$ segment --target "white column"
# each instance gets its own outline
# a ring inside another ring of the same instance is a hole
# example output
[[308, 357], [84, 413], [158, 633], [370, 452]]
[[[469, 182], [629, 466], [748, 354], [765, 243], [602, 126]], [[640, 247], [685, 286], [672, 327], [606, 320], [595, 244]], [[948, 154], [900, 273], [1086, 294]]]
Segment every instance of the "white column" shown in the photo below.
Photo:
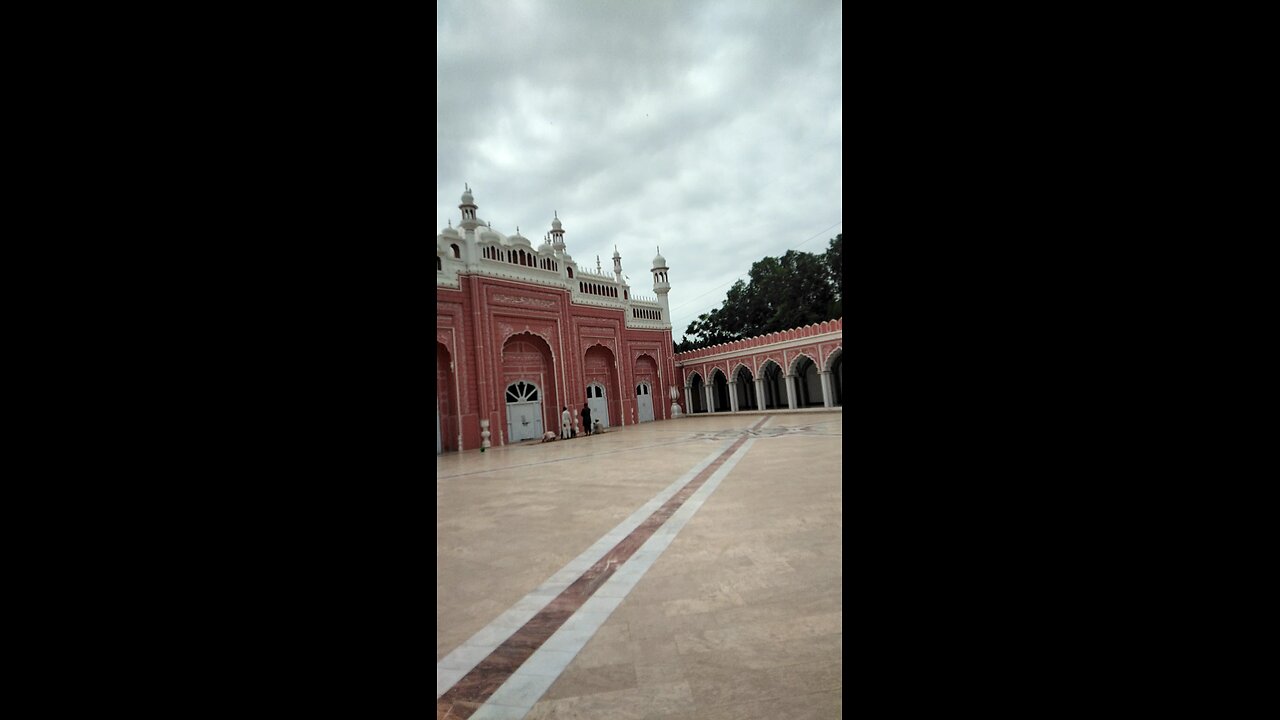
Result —
[[687, 384], [684, 387], [684, 395], [685, 401], [684, 414], [689, 415], [693, 414], [693, 410], [692, 389], [691, 385]]
[[787, 391], [788, 407], [793, 410], [797, 409], [796, 392], [796, 388], [794, 383], [797, 379], [797, 376], [793, 374], [788, 374], [784, 376], [784, 381]]
[[713, 385], [708, 384], [704, 386], [707, 402], [707, 412], [710, 413], [714, 412], [713, 393]]
[[739, 408], [738, 401], [738, 394], [737, 390], [738, 386], [737, 380], [729, 382], [730, 410], [732, 412], [738, 412]]
[[831, 385], [831, 375], [830, 371], [820, 371], [820, 384], [822, 389], [824, 406], [828, 408], [833, 407], [833, 391]]
[[762, 410], [766, 409], [767, 405], [763, 379], [755, 379], [756, 397], [756, 401], [757, 409]]

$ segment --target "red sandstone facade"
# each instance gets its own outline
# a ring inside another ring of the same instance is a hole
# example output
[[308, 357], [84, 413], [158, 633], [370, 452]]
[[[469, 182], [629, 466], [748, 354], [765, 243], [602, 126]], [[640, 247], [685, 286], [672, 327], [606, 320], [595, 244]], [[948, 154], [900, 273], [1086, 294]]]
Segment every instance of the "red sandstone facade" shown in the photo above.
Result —
[[668, 390], [673, 371], [671, 330], [627, 329], [624, 311], [575, 306], [566, 291], [483, 277], [462, 277], [460, 290], [437, 288], [437, 391], [445, 450], [457, 450], [459, 433], [462, 449], [480, 448], [480, 418], [489, 418], [492, 445], [506, 445], [506, 388], [517, 381], [531, 379], [543, 389], [542, 428], [559, 432], [561, 406], [567, 406], [576, 418], [586, 400], [586, 386], [596, 381], [608, 390], [608, 425], [617, 426], [637, 423], [635, 386], [646, 381], [652, 388], [654, 419], [669, 418]]
[[[561, 223], [556, 218], [546, 241], [537, 249], [517, 232], [508, 238], [485, 226], [475, 214], [476, 207], [469, 190], [463, 195], [461, 233], [451, 226], [437, 235], [436, 389], [438, 418], [438, 452], [483, 448], [482, 420], [487, 420], [488, 444], [495, 447], [526, 439], [532, 425], [561, 434], [561, 407], [569, 407], [578, 434], [582, 433], [580, 415], [589, 391], [600, 394], [592, 402], [607, 409], [604, 425], [614, 427], [670, 418], [670, 390], [675, 373], [666, 293], [669, 289], [665, 261], [659, 253], [653, 264], [654, 289], [661, 297], [642, 299], [623, 280], [620, 257], [615, 251], [613, 276], [581, 269], [565, 250]], [[514, 402], [535, 395], [536, 402]]]

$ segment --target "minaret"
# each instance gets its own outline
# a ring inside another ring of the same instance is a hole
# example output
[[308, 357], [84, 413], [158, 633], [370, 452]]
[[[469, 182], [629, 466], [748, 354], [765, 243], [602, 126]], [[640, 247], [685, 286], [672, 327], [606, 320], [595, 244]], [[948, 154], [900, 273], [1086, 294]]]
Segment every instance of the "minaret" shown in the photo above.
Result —
[[561, 222], [558, 218], [558, 213], [553, 212], [554, 217], [552, 223], [551, 237], [553, 247], [557, 255], [561, 255], [565, 253], [564, 231]]
[[663, 320], [669, 324], [671, 320], [668, 296], [670, 289], [667, 273], [668, 269], [665, 258], [660, 253], [660, 246], [658, 252], [653, 261], [652, 273], [654, 278], [653, 288], [663, 309]]
[[474, 236], [475, 228], [479, 225], [476, 213], [478, 207], [475, 203], [469, 187], [464, 184], [464, 190], [459, 207], [462, 213], [462, 221], [459, 226], [464, 229], [469, 240], [474, 240]]
[[623, 284], [623, 279], [621, 263], [621, 257], [615, 244], [615, 251], [613, 255], [613, 270], [616, 280], [619, 284]]

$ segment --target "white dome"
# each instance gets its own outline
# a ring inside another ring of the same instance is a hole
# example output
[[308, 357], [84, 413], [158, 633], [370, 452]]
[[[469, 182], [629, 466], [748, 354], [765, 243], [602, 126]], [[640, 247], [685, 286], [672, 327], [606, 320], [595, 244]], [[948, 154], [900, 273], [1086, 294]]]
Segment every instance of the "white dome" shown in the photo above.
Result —
[[657, 268], [662, 267], [666, 267], [666, 260], [660, 253], [655, 256], [652, 267]]
[[461, 197], [461, 203], [469, 205], [474, 203], [474, 199], [468, 187]]
[[531, 241], [520, 234], [518, 227], [516, 233], [508, 237], [508, 241], [513, 245], [518, 244], [528, 247], [532, 247]]
[[554, 217], [551, 224], [553, 229], [558, 230], [562, 229], [562, 224], [558, 217]]
[[482, 241], [492, 242], [500, 240], [500, 235], [489, 226], [485, 226], [479, 234], [479, 239]]
[[456, 239], [460, 238], [458, 231], [454, 228], [450, 225], [441, 231], [441, 234], [447, 237]]

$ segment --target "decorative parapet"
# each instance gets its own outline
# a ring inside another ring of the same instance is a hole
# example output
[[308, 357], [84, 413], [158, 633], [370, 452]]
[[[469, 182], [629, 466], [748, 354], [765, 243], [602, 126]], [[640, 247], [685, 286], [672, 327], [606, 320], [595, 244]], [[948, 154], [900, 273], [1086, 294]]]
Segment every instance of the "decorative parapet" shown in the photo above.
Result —
[[842, 331], [842, 318], [796, 328], [720, 344], [676, 354], [673, 358], [678, 362], [687, 362], [700, 359], [768, 345]]

